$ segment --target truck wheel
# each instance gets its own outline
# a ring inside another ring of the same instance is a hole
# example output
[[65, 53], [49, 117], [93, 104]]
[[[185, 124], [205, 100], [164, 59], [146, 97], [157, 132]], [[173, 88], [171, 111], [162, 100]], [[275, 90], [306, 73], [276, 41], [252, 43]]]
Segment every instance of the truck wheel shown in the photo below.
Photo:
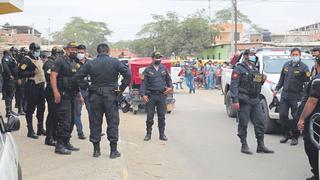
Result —
[[18, 165], [18, 180], [22, 180], [22, 171], [20, 163]]
[[269, 115], [269, 111], [266, 100], [264, 99], [263, 98], [260, 102], [262, 107], [263, 113], [264, 111], [265, 120], [264, 125], [265, 123], [265, 132], [266, 134], [270, 134], [274, 132], [276, 128], [277, 124], [276, 125], [276, 120], [272, 119], [270, 119]]
[[226, 97], [226, 107], [227, 115], [230, 117], [236, 117], [237, 112], [234, 110], [233, 111], [232, 102], [231, 95], [230, 91], [228, 91]]

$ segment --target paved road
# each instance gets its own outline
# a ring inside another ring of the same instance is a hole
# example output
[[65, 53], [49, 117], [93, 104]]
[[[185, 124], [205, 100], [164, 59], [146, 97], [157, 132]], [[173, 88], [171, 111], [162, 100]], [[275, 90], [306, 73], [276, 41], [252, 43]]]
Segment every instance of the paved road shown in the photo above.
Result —
[[[200, 91], [195, 94], [190, 95], [183, 91], [178, 91], [175, 96], [177, 100], [176, 107], [173, 113], [167, 116], [167, 130], [168, 142], [162, 142], [158, 140], [158, 130], [154, 127], [153, 139], [149, 142], [144, 142], [143, 138], [145, 134], [145, 114], [141, 112], [136, 115], [130, 113], [122, 115], [120, 148], [124, 156], [117, 160], [109, 160], [107, 143], [103, 144], [102, 157], [98, 159], [92, 158], [92, 146], [87, 140], [83, 141], [73, 138], [73, 144], [81, 148], [80, 152], [75, 153], [71, 156], [63, 156], [55, 155], [52, 148], [43, 145], [43, 137], [39, 140], [32, 140], [25, 137], [26, 129], [23, 122], [22, 129], [18, 132], [14, 133], [19, 149], [23, 171], [24, 179], [41, 180], [72, 179], [95, 180], [110, 179], [157, 180], [161, 179], [172, 180], [210, 180], [214, 179], [221, 180], [302, 180], [309, 175], [307, 161], [303, 151], [302, 142], [296, 147], [292, 147], [288, 144], [279, 144], [280, 135], [266, 135], [266, 144], [277, 153], [273, 155], [264, 155], [256, 154], [252, 156], [244, 155], [239, 152], [240, 144], [236, 135], [236, 121], [226, 116], [222, 97], [219, 91]], [[252, 149], [256, 148], [252, 125], [250, 126], [249, 143]], [[86, 134], [88, 136], [88, 125], [85, 113], [84, 125]]]

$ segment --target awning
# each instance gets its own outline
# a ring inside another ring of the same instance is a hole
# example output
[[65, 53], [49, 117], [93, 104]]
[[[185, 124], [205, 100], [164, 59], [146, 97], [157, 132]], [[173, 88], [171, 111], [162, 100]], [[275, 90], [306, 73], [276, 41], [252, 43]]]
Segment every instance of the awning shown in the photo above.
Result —
[[7, 14], [11, 13], [22, 12], [23, 10], [24, 1], [22, 0], [0, 0], [0, 14]]

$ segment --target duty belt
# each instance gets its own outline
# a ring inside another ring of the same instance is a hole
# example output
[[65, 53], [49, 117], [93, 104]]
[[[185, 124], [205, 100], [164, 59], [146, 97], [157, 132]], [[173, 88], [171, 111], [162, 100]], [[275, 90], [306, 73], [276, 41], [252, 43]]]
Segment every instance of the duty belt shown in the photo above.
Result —
[[151, 95], [162, 95], [164, 92], [165, 91], [157, 90], [151, 90], [149, 91]]

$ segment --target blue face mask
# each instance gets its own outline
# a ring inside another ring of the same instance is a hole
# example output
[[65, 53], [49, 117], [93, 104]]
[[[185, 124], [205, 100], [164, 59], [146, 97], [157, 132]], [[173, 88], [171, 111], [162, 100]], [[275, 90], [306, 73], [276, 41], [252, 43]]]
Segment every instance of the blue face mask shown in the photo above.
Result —
[[35, 51], [33, 54], [34, 57], [36, 58], [40, 57], [41, 52], [39, 51]]
[[248, 61], [252, 63], [256, 63], [256, 56], [249, 56], [248, 59]]
[[300, 61], [300, 56], [293, 56], [291, 57], [292, 61], [292, 62], [297, 63]]

